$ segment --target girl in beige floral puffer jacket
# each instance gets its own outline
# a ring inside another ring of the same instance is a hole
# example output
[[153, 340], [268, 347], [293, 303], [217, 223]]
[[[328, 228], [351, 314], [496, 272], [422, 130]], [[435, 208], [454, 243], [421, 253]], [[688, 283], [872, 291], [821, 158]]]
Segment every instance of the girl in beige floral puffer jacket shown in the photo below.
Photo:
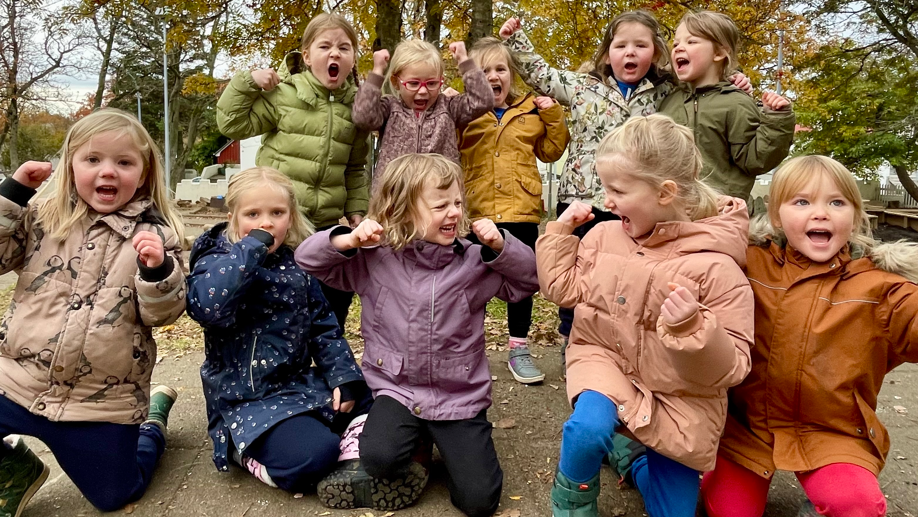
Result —
[[[47, 445], [63, 469], [90, 502], [102, 511], [113, 511], [142, 496], [165, 446], [166, 420], [177, 393], [164, 385], [150, 391], [152, 369], [156, 361], [156, 344], [151, 333], [152, 327], [173, 323], [185, 309], [185, 280], [181, 262], [182, 222], [170, 207], [160, 154], [151, 137], [132, 114], [106, 108], [83, 118], [71, 128], [65, 139], [48, 198], [29, 203], [37, 188], [52, 175], [51, 163], [27, 162], [0, 185], [0, 274], [14, 270], [20, 275], [9, 308], [0, 325], [0, 438], [18, 434], [38, 437]], [[0, 515], [17, 515], [48, 476], [48, 468], [19, 440], [0, 445]]]

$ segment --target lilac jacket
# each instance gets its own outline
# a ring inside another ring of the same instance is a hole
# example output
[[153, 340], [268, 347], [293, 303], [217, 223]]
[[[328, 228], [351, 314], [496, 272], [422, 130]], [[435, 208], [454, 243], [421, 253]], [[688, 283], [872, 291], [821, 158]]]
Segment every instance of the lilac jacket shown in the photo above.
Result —
[[382, 95], [381, 88], [385, 78], [372, 72], [356, 93], [352, 114], [352, 120], [358, 128], [370, 131], [381, 130], [381, 140], [379, 154], [372, 177], [376, 178], [381, 174], [389, 161], [405, 154], [418, 153], [431, 153], [440, 154], [460, 165], [457, 130], [493, 109], [493, 92], [483, 72], [472, 60], [468, 59], [458, 66], [467, 92], [453, 97], [440, 94], [429, 108], [417, 114], [396, 95]]
[[459, 420], [471, 418], [491, 405], [491, 378], [485, 348], [484, 326], [485, 306], [494, 296], [506, 301], [520, 301], [538, 290], [535, 255], [529, 247], [504, 231], [505, 247], [499, 255], [488, 249], [460, 238], [450, 247], [417, 240], [398, 252], [386, 247], [365, 248], [340, 254], [330, 243], [330, 235], [350, 231], [345, 227], [337, 227], [312, 235], [298, 247], [294, 256], [299, 266], [334, 288], [358, 292], [362, 306], [362, 329], [365, 345], [362, 367], [365, 378], [375, 397], [386, 395], [400, 402], [420, 418], [427, 420]]

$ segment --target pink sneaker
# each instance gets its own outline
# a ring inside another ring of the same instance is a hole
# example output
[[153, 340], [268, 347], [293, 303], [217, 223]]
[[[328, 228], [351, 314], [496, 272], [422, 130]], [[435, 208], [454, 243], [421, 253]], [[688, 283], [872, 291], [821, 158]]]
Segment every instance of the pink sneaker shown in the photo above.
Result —
[[340, 462], [359, 458], [359, 437], [363, 430], [367, 415], [365, 414], [357, 417], [351, 422], [343, 434], [339, 446], [340, 450], [340, 454], [337, 461]]
[[240, 456], [238, 452], [234, 450], [232, 453], [232, 460], [240, 466], [250, 472], [258, 480], [271, 487], [276, 488], [277, 486], [268, 473], [266, 467], [250, 457], [244, 456]]

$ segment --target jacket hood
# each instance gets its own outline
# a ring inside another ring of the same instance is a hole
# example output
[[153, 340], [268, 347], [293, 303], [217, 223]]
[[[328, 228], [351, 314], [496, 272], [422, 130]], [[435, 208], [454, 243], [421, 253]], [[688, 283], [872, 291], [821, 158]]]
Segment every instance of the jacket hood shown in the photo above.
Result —
[[277, 73], [282, 82], [291, 84], [297, 87], [297, 97], [314, 107], [317, 97], [328, 98], [329, 94], [333, 94], [336, 101], [348, 104], [353, 102], [357, 89], [353, 76], [349, 74], [344, 84], [336, 90], [332, 91], [328, 90], [312, 73], [305, 65], [303, 61], [302, 52], [294, 51], [287, 54], [278, 68]]
[[[866, 246], [850, 243], [838, 253], [850, 253], [851, 259], [868, 258], [877, 269], [902, 276], [911, 282], [918, 283], [918, 243], [911, 242], [904, 240], [898, 240], [894, 242], [884, 243], [877, 242], [871, 246]], [[749, 244], [764, 248], [768, 248], [773, 244], [784, 250], [787, 246], [787, 241], [783, 232], [774, 230], [766, 214], [757, 217], [751, 221], [749, 229]]]
[[744, 93], [743, 91], [728, 81], [722, 81], [715, 84], [702, 86], [697, 88], [687, 83], [679, 82], [679, 88], [693, 94], [696, 93], [704, 93], [711, 92], [724, 93], [739, 92]]
[[743, 268], [746, 262], [746, 237], [749, 231], [749, 218], [746, 203], [738, 198], [725, 198], [726, 202], [716, 216], [689, 222], [676, 221], [657, 224], [651, 236], [642, 244], [646, 247], [654, 247], [660, 245], [672, 245], [678, 254], [687, 254], [702, 252], [716, 252], [728, 255]]

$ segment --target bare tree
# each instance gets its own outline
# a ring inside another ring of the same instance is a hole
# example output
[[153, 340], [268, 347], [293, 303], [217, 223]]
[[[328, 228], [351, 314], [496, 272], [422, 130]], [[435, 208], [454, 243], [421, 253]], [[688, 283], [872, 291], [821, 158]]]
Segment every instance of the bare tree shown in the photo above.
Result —
[[373, 43], [373, 50], [387, 49], [392, 52], [401, 39], [402, 23], [401, 2], [394, 0], [377, 0], [376, 40]]
[[471, 0], [471, 8], [472, 16], [470, 28], [468, 36], [468, 45], [471, 46], [479, 39], [493, 35], [493, 21], [492, 0]]

